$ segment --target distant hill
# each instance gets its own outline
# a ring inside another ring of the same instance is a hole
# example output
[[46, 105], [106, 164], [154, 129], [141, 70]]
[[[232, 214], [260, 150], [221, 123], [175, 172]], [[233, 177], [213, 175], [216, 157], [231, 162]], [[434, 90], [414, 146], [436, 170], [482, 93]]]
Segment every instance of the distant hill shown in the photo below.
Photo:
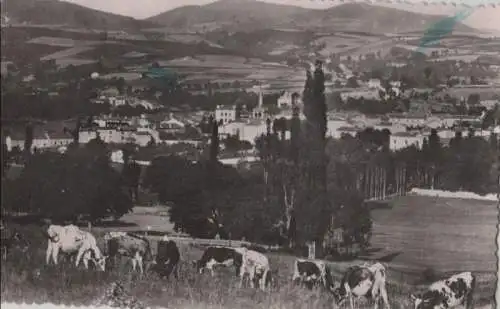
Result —
[[[397, 9], [362, 3], [347, 3], [324, 10], [312, 10], [294, 16], [293, 21], [286, 23], [290, 26], [312, 30], [356, 31], [361, 32], [382, 34], [383, 33], [423, 32], [430, 26], [444, 18], [446, 16], [421, 14]], [[458, 22], [454, 27], [454, 31], [459, 31], [474, 32], [474, 29]]]
[[[255, 0], [220, 0], [210, 4], [199, 6], [186, 6], [174, 9], [149, 18], [146, 20], [174, 29], [179, 29], [201, 31], [222, 30], [231, 31], [247, 31], [274, 28], [282, 28], [306, 30], [335, 31], [354, 31], [370, 33], [397, 33], [413, 31], [421, 32], [445, 16], [429, 15], [362, 3], [349, 3], [340, 5], [327, 9], [307, 9], [289, 5], [283, 5], [263, 2]], [[473, 31], [473, 29], [460, 23], [455, 26], [455, 31]]]
[[149, 18], [146, 20], [174, 29], [184, 29], [189, 28], [195, 30], [215, 30], [221, 28], [230, 31], [237, 31], [261, 29], [265, 29], [290, 18], [292, 16], [310, 11], [311, 10], [295, 6], [270, 3], [253, 0], [220, 0], [210, 4], [198, 6], [185, 6], [174, 9]]
[[25, 22], [29, 24], [46, 25], [64, 25], [72, 27], [91, 29], [130, 30], [138, 30], [142, 28], [150, 28], [156, 26], [150, 22], [141, 20], [137, 20], [133, 18], [100, 11], [64, 1], [54, 0], [2, 0], [2, 16], [8, 16], [10, 23], [20, 23]]

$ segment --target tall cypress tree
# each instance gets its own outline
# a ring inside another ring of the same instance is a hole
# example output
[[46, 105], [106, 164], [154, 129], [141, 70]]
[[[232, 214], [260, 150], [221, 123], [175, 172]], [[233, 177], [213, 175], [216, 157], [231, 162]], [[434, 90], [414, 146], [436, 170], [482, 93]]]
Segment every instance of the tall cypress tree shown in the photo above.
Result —
[[323, 231], [328, 217], [326, 212], [328, 209], [328, 202], [326, 188], [326, 159], [325, 152], [326, 130], [326, 107], [324, 89], [325, 78], [321, 61], [316, 61], [316, 67], [313, 76], [308, 70], [303, 94], [304, 112], [306, 118], [304, 134], [304, 139], [305, 149], [302, 157], [304, 161], [305, 168], [304, 175], [306, 177], [304, 185], [308, 188], [304, 202], [304, 205], [310, 205], [307, 210], [308, 214], [307, 219], [301, 215], [308, 222], [303, 222], [304, 228], [303, 232], [308, 240], [320, 240]]
[[25, 128], [25, 133], [24, 150], [27, 154], [31, 153], [31, 148], [33, 143], [34, 135], [34, 128], [32, 124], [30, 122]]
[[218, 130], [218, 125], [217, 121], [213, 118], [212, 117], [210, 121], [211, 125], [211, 135], [210, 152], [209, 159], [211, 164], [217, 163], [217, 159], [219, 151], [219, 143], [220, 145]]
[[327, 123], [325, 91], [325, 77], [322, 66], [323, 66], [322, 62], [318, 60], [315, 66], [313, 89], [314, 105], [315, 138], [317, 144], [315, 148], [317, 159], [317, 165], [315, 171], [315, 181], [318, 192], [318, 206], [319, 218], [315, 238], [321, 238], [327, 226], [325, 225], [331, 220], [323, 220], [328, 217], [329, 202], [327, 196], [327, 175], [326, 171], [327, 165], [327, 158], [325, 154]]

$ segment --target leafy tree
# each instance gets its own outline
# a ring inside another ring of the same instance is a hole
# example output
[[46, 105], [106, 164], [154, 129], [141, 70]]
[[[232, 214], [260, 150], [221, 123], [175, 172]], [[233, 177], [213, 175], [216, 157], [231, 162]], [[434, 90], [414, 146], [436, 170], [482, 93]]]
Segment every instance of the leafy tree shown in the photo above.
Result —
[[5, 176], [5, 172], [8, 170], [10, 162], [10, 154], [8, 150], [7, 145], [4, 141], [2, 144], [2, 177]]
[[25, 133], [24, 150], [26, 154], [30, 154], [33, 142], [34, 136], [34, 128], [32, 124], [28, 124], [25, 128]]
[[120, 176], [111, 166], [107, 157], [94, 153], [91, 149], [85, 148], [80, 149], [75, 148], [64, 154], [46, 152], [33, 155], [30, 161], [26, 163], [22, 173], [12, 184], [13, 192], [24, 192], [15, 198], [13, 196], [5, 202], [8, 208], [27, 211], [58, 221], [70, 220], [74, 221], [83, 218], [94, 221], [110, 216], [118, 218], [132, 209], [132, 203], [123, 190], [123, 184]]
[[476, 105], [480, 103], [480, 95], [477, 93], [473, 93], [469, 95], [467, 100], [467, 104], [472, 105]]
[[[231, 219], [229, 215], [238, 207], [237, 202], [233, 201], [234, 196], [233, 192], [242, 193], [239, 189], [246, 183], [234, 168], [225, 166], [221, 164], [208, 161], [203, 161], [196, 163], [181, 157], [172, 155], [164, 157], [156, 157], [147, 169], [144, 182], [145, 186], [158, 194], [161, 202], [173, 202], [170, 212], [170, 217], [177, 231], [184, 231], [195, 237], [214, 237], [217, 233], [228, 236], [227, 226]], [[210, 184], [207, 183], [207, 171], [210, 167]]]
[[242, 141], [240, 140], [238, 135], [231, 135], [222, 141], [224, 145], [226, 150], [230, 152], [237, 152], [241, 150], [249, 150], [253, 148], [253, 146], [247, 141]]
[[128, 190], [129, 195], [132, 200], [136, 202], [138, 201], [138, 196], [139, 186], [141, 171], [141, 166], [134, 160], [126, 160], [124, 155], [124, 166], [122, 171], [122, 175], [124, 184]]

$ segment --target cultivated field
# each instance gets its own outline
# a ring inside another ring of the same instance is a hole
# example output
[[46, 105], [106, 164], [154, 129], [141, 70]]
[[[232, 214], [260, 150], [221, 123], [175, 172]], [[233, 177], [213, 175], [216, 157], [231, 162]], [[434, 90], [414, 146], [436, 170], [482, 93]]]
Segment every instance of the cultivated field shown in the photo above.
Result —
[[[324, 292], [309, 292], [292, 287], [289, 283], [292, 272], [293, 256], [281, 253], [268, 253], [273, 270], [277, 272], [278, 285], [268, 293], [249, 289], [238, 289], [232, 270], [221, 270], [214, 280], [209, 274], [196, 275], [189, 262], [201, 256], [202, 249], [180, 243], [182, 261], [179, 280], [161, 281], [153, 273], [140, 277], [129, 272], [130, 265], [121, 265], [120, 269], [107, 273], [77, 270], [72, 265], [44, 266], [44, 255], [46, 242], [43, 238], [41, 228], [34, 226], [19, 227], [32, 242], [31, 255], [20, 256], [16, 251], [2, 265], [1, 291], [2, 301], [18, 301], [22, 299], [40, 302], [61, 302], [79, 304], [89, 304], [103, 293], [103, 288], [115, 280], [121, 280], [133, 295], [148, 305], [177, 308], [334, 308], [332, 297]], [[375, 223], [372, 251], [388, 265], [389, 297], [393, 308], [410, 308], [408, 293], [420, 288], [419, 283], [424, 268], [432, 268], [439, 276], [453, 271], [470, 270], [478, 272], [479, 282], [475, 296], [477, 308], [493, 308], [492, 303], [494, 293], [495, 273], [494, 239], [497, 210], [495, 204], [490, 202], [454, 199], [437, 199], [432, 197], [408, 196], [396, 200], [392, 205], [392, 209], [378, 209], [373, 212]], [[124, 219], [138, 225], [135, 230], [145, 230], [155, 212], [141, 208]], [[359, 261], [346, 262], [331, 262], [330, 266], [338, 282], [341, 273], [350, 265]], [[103, 231], [97, 228], [93, 231], [101, 242]]]

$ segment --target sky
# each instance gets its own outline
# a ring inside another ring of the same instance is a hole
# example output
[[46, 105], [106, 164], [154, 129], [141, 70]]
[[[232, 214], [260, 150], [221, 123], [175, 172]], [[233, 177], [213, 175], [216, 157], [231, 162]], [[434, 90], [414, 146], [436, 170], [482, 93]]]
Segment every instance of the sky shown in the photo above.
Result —
[[[185, 5], [201, 5], [213, 2], [215, 0], [64, 0], [96, 9], [141, 19], [145, 18]], [[465, 3], [471, 6], [476, 6], [475, 11], [463, 22], [470, 26], [481, 29], [488, 29], [500, 31], [500, 0], [456, 0], [455, 3]], [[449, 4], [447, 6], [441, 5], [424, 6], [419, 0], [408, 0], [415, 5], [403, 4], [385, 4], [388, 6], [395, 8], [424, 13], [429, 14], [437, 14], [450, 15], [457, 11], [457, 8]], [[294, 5], [311, 8], [325, 8], [333, 6], [339, 3], [338, 1], [326, 0], [261, 0], [269, 2]], [[440, 3], [444, 2], [453, 3], [449, 0], [442, 1], [432, 0], [427, 0], [429, 2]], [[485, 8], [476, 7], [482, 3], [487, 3]], [[496, 3], [496, 8], [493, 8], [489, 3]]]

